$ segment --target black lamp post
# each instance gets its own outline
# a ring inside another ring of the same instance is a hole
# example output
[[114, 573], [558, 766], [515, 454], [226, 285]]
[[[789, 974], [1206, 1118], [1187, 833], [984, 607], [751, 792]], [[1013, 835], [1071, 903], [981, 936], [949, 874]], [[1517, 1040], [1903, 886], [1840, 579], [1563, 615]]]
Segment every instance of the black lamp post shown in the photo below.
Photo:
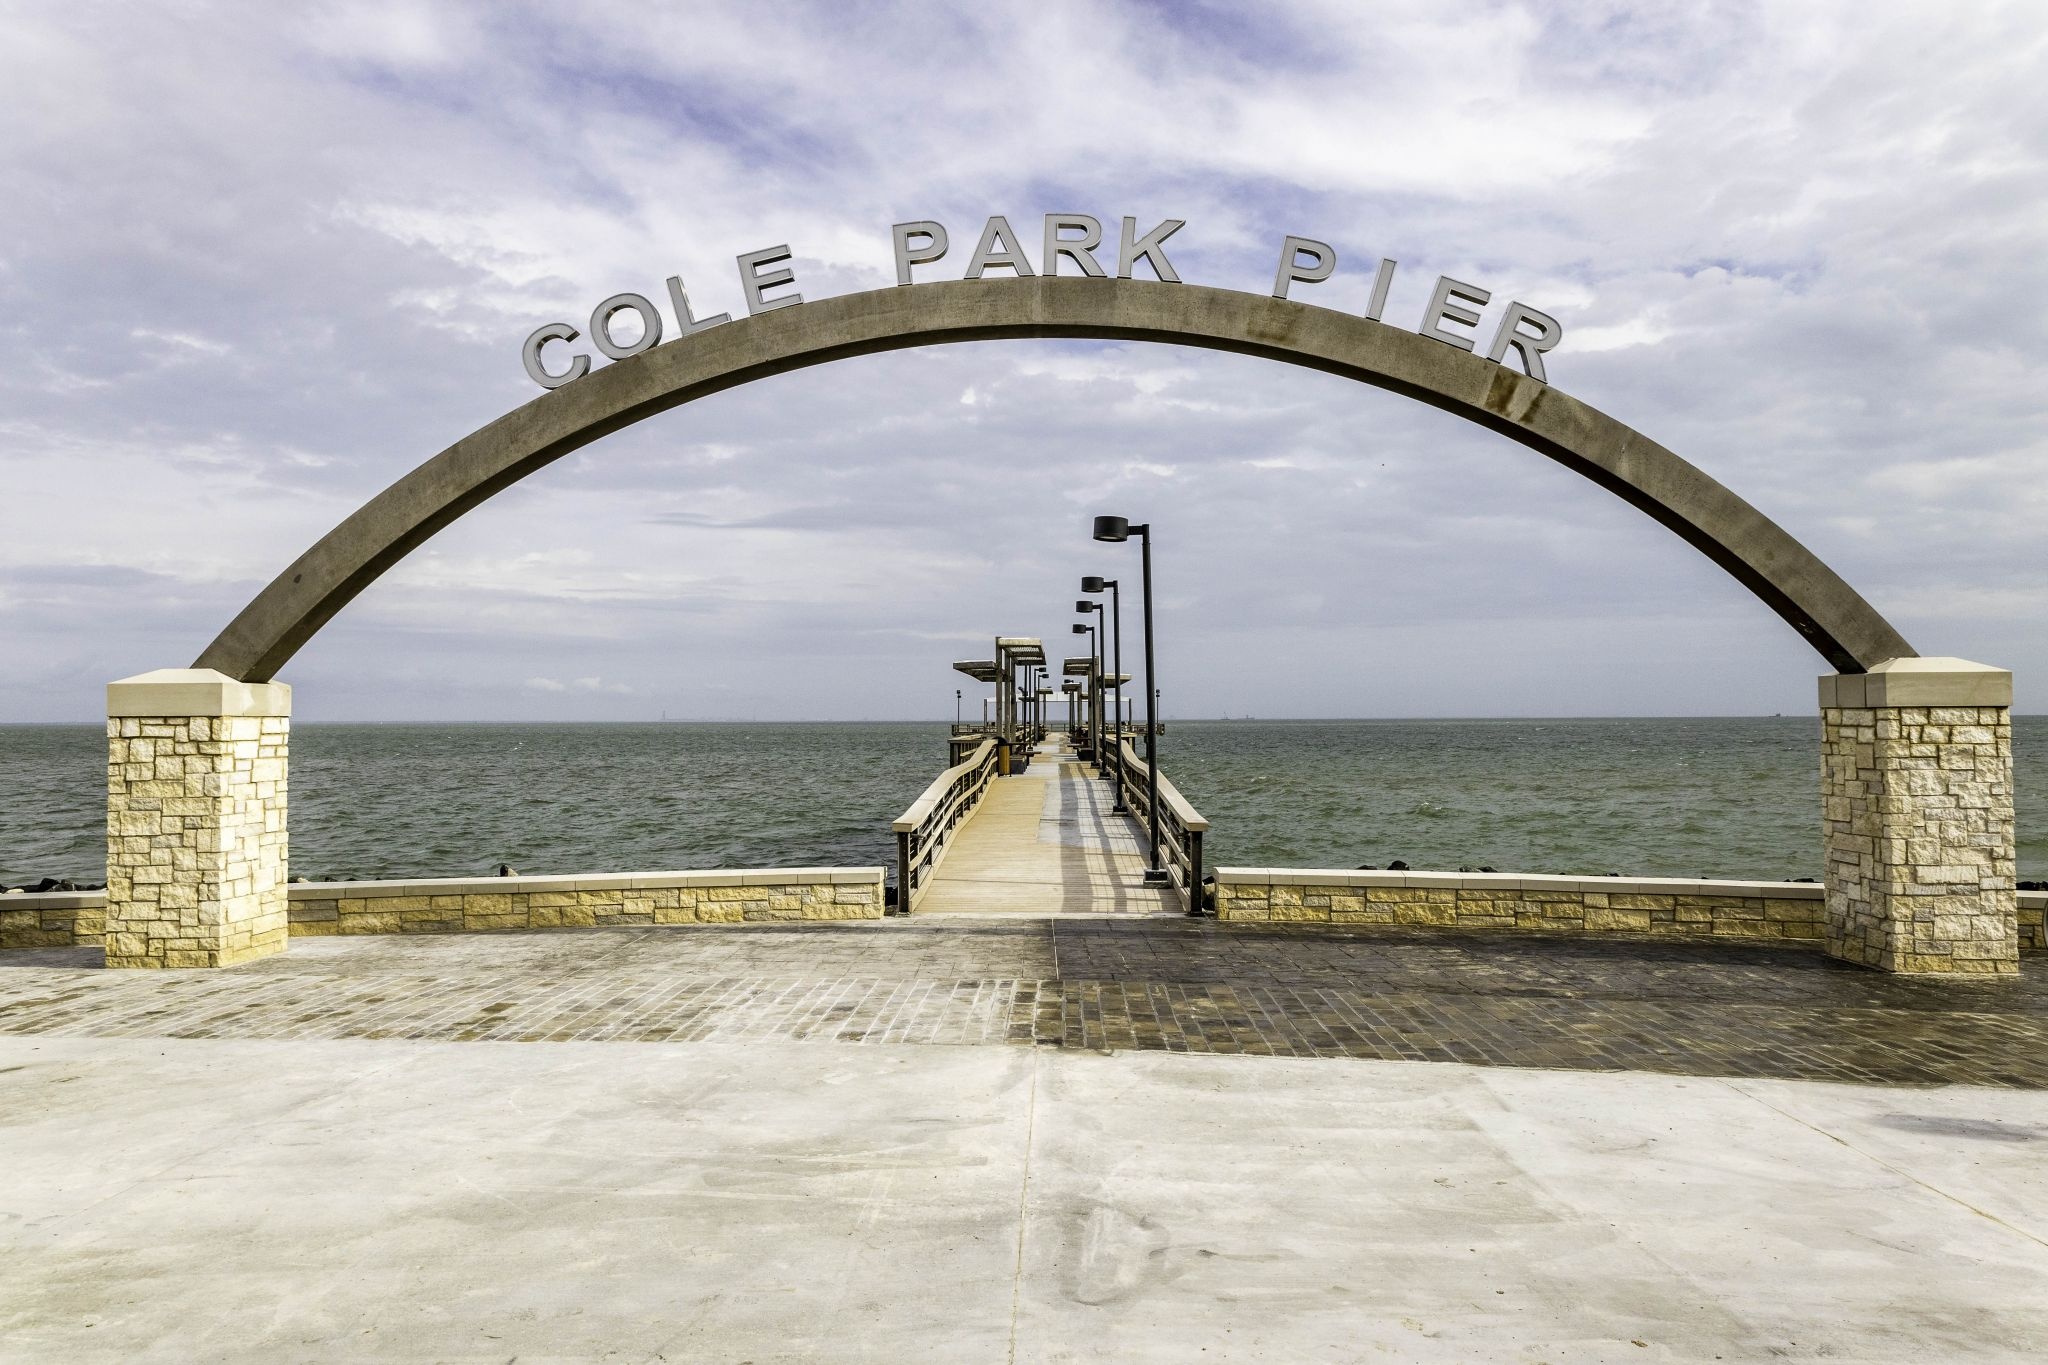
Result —
[[[1122, 543], [1135, 534], [1141, 541], [1142, 606], [1144, 619], [1144, 645], [1148, 708], [1144, 730], [1147, 777], [1149, 853], [1145, 877], [1147, 881], [1163, 881], [1167, 875], [1159, 860], [1159, 818], [1156, 753], [1156, 724], [1152, 702], [1156, 688], [1149, 523], [1133, 525], [1126, 518], [1114, 516], [1097, 516], [1093, 523], [1093, 538], [1099, 542]], [[1192, 876], [1201, 876], [1198, 869]]]
[[1091, 746], [1095, 752], [1098, 771], [1102, 763], [1099, 694], [1099, 669], [1097, 662], [1095, 628], [1083, 623], [1076, 623], [1071, 627], [1074, 634], [1086, 634], [1090, 636], [1090, 647], [1089, 729], [1091, 737]]
[[[1084, 576], [1081, 581], [1081, 592], [1100, 595], [1106, 588], [1111, 596], [1111, 638], [1113, 654], [1111, 669], [1114, 680], [1114, 702], [1112, 708], [1113, 721], [1117, 728], [1119, 741], [1124, 720], [1124, 700], [1122, 696], [1123, 671], [1121, 667], [1120, 592], [1118, 580], [1094, 576]], [[1126, 813], [1121, 779], [1122, 772], [1120, 766], [1116, 775], [1113, 813]]]
[[[1103, 617], [1104, 608], [1101, 603], [1082, 599], [1075, 602], [1075, 611], [1084, 615], [1092, 613], [1101, 657], [1106, 665], [1109, 645]], [[1097, 753], [1098, 774], [1107, 773], [1114, 781], [1121, 764], [1121, 732], [1113, 724], [1107, 742], [1114, 750], [1117, 762], [1113, 768], [1105, 759], [1102, 748], [1098, 744]], [[1098, 665], [1095, 694], [1098, 707], [1107, 700], [1107, 693], [1100, 679], [1100, 668]], [[1112, 709], [1112, 723], [1117, 713]]]

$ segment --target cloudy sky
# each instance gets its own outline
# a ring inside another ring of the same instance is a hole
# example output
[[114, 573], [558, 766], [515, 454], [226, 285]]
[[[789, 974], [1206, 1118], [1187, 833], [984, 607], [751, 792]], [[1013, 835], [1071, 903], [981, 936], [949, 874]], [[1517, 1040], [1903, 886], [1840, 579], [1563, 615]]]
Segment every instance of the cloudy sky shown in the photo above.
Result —
[[[1387, 320], [1413, 328], [1438, 273], [1471, 280], [1563, 320], [1550, 381], [1678, 451], [1800, 537], [1926, 652], [2013, 667], [2023, 711], [2048, 701], [2048, 165], [2048, 14], [2037, 4], [1354, 4], [112, 5], [0, 4], [0, 644], [0, 720], [91, 720], [106, 679], [189, 662], [267, 579], [369, 496], [459, 437], [536, 395], [517, 354], [530, 329], [681, 273], [704, 311], [744, 312], [733, 257], [787, 241], [806, 297], [891, 286], [890, 223], [935, 217], [954, 234], [951, 279], [988, 214], [1006, 213], [1032, 243], [1045, 212], [1186, 219], [1170, 254], [1188, 281], [1265, 292], [1285, 233], [1333, 242], [1339, 274], [1300, 299], [1357, 311], [1380, 255], [1401, 261]], [[1062, 637], [1081, 573], [1136, 576], [1135, 550], [1091, 544], [1088, 518], [1112, 510], [1156, 525], [1161, 684], [1169, 717], [1808, 713], [1822, 660], [1729, 578], [1639, 513], [1517, 445], [1395, 396], [1263, 361], [1148, 345], [1013, 342], [946, 347], [838, 363], [725, 393], [605, 439], [501, 495], [434, 539], [344, 612], [286, 668], [301, 719], [904, 718], [950, 715], [953, 659], [982, 653], [995, 632]]]

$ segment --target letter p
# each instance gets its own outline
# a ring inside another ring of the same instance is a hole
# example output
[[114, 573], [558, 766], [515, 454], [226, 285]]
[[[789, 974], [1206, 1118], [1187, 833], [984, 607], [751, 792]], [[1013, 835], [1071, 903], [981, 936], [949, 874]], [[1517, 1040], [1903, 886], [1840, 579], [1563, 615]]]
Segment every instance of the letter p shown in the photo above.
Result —
[[939, 222], [927, 220], [892, 225], [897, 282], [900, 287], [912, 284], [911, 269], [913, 265], [935, 262], [945, 255], [949, 245], [947, 232]]
[[[1286, 300], [1291, 281], [1310, 283], [1325, 281], [1333, 273], [1336, 262], [1336, 253], [1330, 244], [1289, 235], [1284, 241], [1272, 295], [1276, 298]], [[1305, 266], [1301, 259], [1305, 255], [1313, 259]]]

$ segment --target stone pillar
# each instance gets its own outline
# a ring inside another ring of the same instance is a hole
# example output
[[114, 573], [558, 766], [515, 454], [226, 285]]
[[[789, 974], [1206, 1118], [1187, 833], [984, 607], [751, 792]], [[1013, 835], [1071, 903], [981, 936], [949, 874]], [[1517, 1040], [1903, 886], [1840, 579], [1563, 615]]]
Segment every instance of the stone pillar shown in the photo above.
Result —
[[108, 692], [108, 819], [106, 961], [108, 967], [221, 967], [284, 950], [287, 937], [287, 775], [290, 687], [279, 683], [246, 684], [210, 670], [164, 669], [111, 683]]
[[1827, 952], [1837, 957], [1890, 971], [1935, 974], [2005, 974], [2018, 972], [2009, 672], [1954, 658], [1910, 658], [1882, 662], [1869, 672], [1821, 677]]

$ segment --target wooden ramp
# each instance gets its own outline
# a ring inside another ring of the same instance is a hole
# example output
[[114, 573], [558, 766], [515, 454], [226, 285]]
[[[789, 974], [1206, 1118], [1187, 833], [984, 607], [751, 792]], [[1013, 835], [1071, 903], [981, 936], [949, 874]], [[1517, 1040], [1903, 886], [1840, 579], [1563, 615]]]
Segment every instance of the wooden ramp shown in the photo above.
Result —
[[1181, 906], [1171, 887], [1144, 883], [1145, 834], [1129, 816], [1114, 814], [1111, 785], [1080, 764], [1062, 738], [1042, 743], [1028, 770], [1019, 775], [995, 779], [979, 809], [959, 831], [916, 910], [917, 915], [958, 913], [1044, 916], [1066, 914], [1178, 914]]

